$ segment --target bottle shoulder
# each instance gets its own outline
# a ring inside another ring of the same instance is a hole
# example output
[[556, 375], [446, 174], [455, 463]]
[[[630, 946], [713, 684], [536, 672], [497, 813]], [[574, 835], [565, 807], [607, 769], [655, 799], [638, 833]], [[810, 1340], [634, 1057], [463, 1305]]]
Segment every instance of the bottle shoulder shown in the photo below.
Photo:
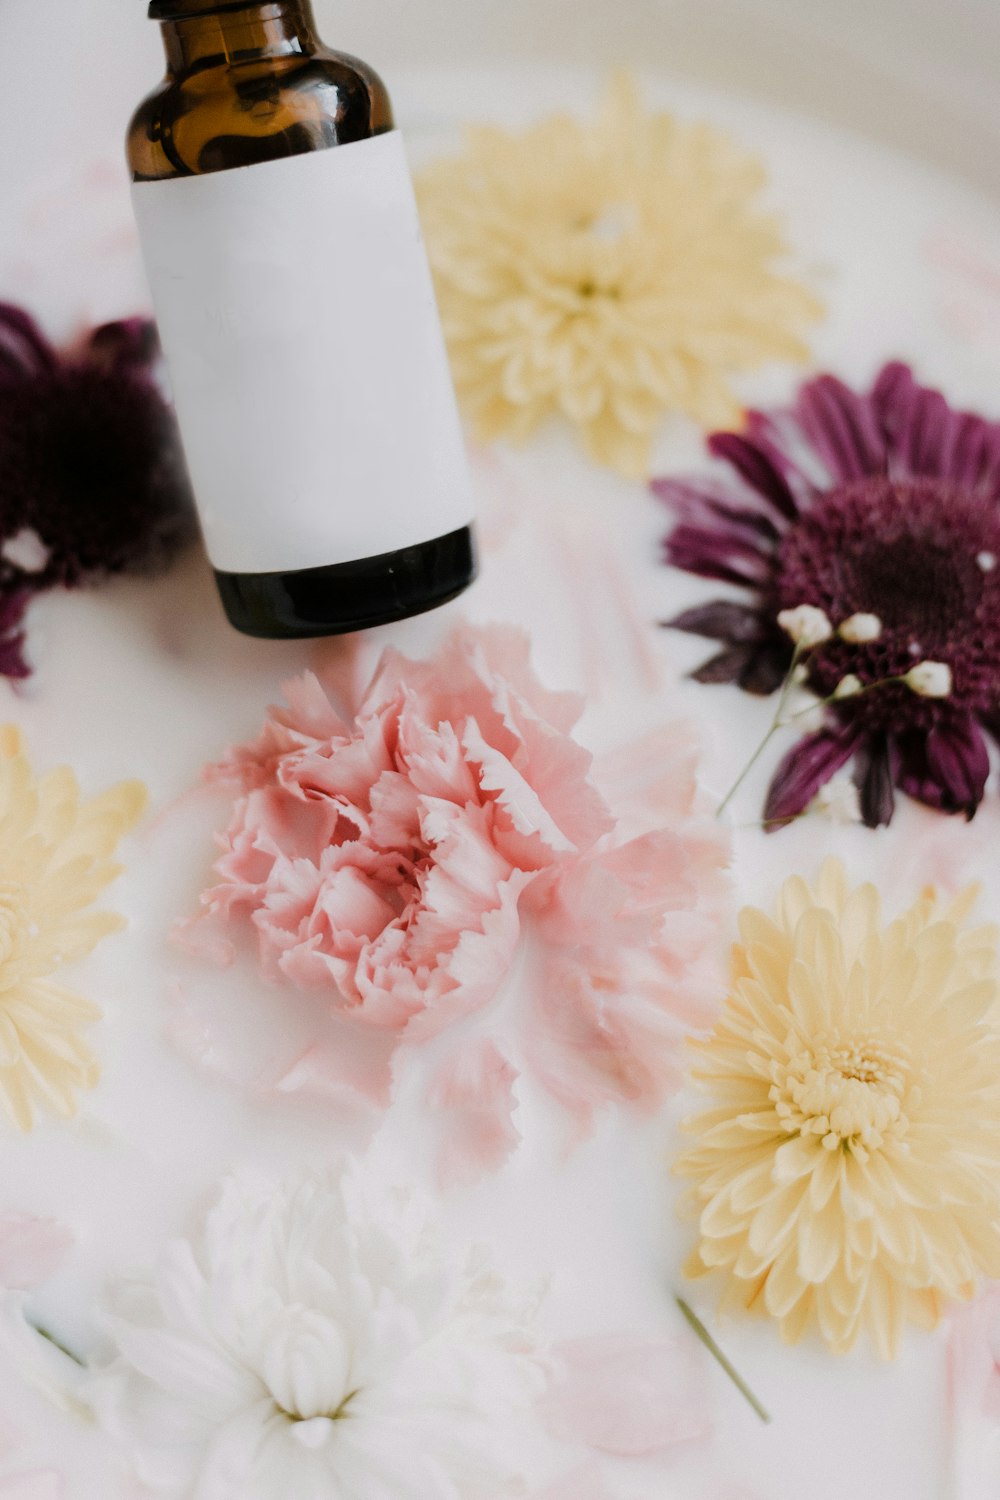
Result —
[[152, 180], [219, 171], [357, 141], [393, 128], [391, 104], [384, 85], [373, 69], [349, 55], [323, 49], [311, 54], [207, 66], [180, 76], [169, 76], [142, 101], [131, 120], [127, 141], [128, 160], [134, 180]]

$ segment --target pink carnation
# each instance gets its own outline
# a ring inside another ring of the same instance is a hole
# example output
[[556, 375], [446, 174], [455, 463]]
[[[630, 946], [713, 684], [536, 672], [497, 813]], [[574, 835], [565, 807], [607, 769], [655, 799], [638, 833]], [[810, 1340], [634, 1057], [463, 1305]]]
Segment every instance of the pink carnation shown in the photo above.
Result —
[[704, 1018], [704, 955], [717, 913], [725, 851], [718, 832], [696, 809], [692, 743], [675, 729], [644, 743], [637, 758], [608, 760], [608, 786], [624, 787], [620, 825], [601, 792], [592, 755], [570, 736], [583, 706], [577, 695], [546, 691], [532, 673], [527, 640], [510, 628], [456, 632], [430, 662], [414, 662], [389, 649], [352, 720], [336, 709], [318, 678], [309, 673], [287, 686], [287, 707], [271, 709], [261, 738], [232, 752], [209, 776], [239, 790], [213, 886], [203, 897], [204, 912], [187, 930], [202, 952], [226, 960], [242, 934], [253, 933], [264, 972], [325, 996], [340, 1019], [390, 1038], [391, 1049], [436, 1035], [479, 1013], [496, 997], [529, 923], [539, 938], [544, 981], [537, 986], [522, 1046], [512, 1038], [466, 1037], [444, 1062], [433, 1101], [471, 1124], [469, 1149], [483, 1166], [496, 1164], [509, 1151], [515, 1078], [528, 1066], [557, 1100], [586, 1122], [596, 1105], [616, 1100], [655, 1101], [672, 1075], [677, 1034], [692, 1018]]

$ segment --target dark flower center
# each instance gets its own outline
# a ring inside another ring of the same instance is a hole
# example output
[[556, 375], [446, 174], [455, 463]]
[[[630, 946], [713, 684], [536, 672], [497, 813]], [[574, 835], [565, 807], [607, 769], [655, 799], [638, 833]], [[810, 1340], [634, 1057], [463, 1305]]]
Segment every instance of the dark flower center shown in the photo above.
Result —
[[954, 709], [984, 711], [1000, 700], [1000, 517], [995, 502], [949, 482], [933, 479], [892, 480], [873, 476], [838, 487], [821, 497], [781, 540], [776, 559], [776, 608], [808, 603], [823, 608], [835, 626], [856, 613], [877, 614], [884, 626], [878, 641], [855, 645], [835, 638], [810, 657], [811, 686], [827, 697], [844, 675], [852, 672], [867, 684], [904, 673], [918, 660], [944, 661], [953, 671], [953, 691], [946, 704], [918, 698], [903, 687], [890, 687], [843, 706], [843, 714], [866, 719], [872, 728], [896, 726], [926, 727]]

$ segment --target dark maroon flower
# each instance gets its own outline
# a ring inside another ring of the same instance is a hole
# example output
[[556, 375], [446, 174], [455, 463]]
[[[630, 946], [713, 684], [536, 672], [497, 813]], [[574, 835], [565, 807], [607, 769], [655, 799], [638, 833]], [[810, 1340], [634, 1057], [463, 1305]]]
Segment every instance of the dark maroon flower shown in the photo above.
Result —
[[0, 675], [27, 676], [20, 619], [32, 595], [56, 585], [72, 587], [115, 574], [155, 572], [166, 566], [195, 533], [194, 511], [173, 416], [156, 383], [155, 369], [158, 353], [155, 329], [148, 320], [134, 319], [100, 326], [68, 350], [57, 352], [25, 311], [0, 303]]
[[735, 682], [752, 693], [771, 694], [786, 677], [793, 646], [776, 622], [779, 611], [807, 603], [823, 610], [835, 626], [857, 614], [875, 614], [883, 626], [876, 639], [852, 643], [836, 634], [807, 655], [808, 686], [825, 700], [850, 673], [866, 687], [903, 675], [920, 660], [945, 664], [952, 674], [947, 698], [922, 697], [898, 680], [829, 706], [825, 727], [793, 746], [772, 781], [764, 816], [771, 827], [796, 817], [838, 768], [852, 761], [865, 822], [871, 827], [890, 822], [896, 789], [944, 812], [972, 817], [983, 796], [990, 768], [986, 734], [1000, 739], [1000, 424], [952, 409], [940, 393], [918, 385], [908, 367], [892, 362], [881, 371], [868, 395], [859, 394], [828, 374], [804, 383], [792, 410], [749, 413], [746, 434], [714, 433], [708, 449], [727, 466], [716, 478], [653, 481], [653, 489], [679, 517], [665, 544], [666, 561], [689, 572], [739, 586], [746, 598], [718, 600], [688, 611], [666, 624], [720, 641], [722, 649], [693, 674], [703, 682]]

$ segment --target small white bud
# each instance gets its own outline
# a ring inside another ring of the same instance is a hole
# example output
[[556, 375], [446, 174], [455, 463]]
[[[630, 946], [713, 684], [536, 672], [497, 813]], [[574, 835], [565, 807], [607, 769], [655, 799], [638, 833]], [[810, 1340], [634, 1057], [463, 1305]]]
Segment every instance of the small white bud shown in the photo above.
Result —
[[846, 674], [837, 685], [833, 694], [834, 699], [844, 699], [852, 697], [862, 692], [864, 684], [856, 674]]
[[977, 554], [976, 560], [979, 567], [983, 572], [991, 572], [997, 567], [997, 558], [995, 554], [989, 551], [984, 550]]
[[925, 660], [912, 667], [904, 676], [903, 681], [918, 696], [941, 699], [950, 696], [952, 689], [952, 669], [945, 663]]
[[805, 603], [794, 608], [781, 611], [778, 615], [778, 623], [782, 630], [802, 649], [810, 649], [830, 639], [833, 633], [832, 626], [825, 612], [817, 607]]
[[838, 633], [844, 641], [854, 644], [862, 644], [876, 640], [882, 635], [883, 625], [880, 617], [872, 613], [858, 612], [845, 619], [838, 628]]
[[0, 550], [0, 555], [6, 561], [26, 573], [33, 574], [40, 572], [46, 567], [50, 557], [50, 550], [33, 529], [23, 528], [5, 542]]

